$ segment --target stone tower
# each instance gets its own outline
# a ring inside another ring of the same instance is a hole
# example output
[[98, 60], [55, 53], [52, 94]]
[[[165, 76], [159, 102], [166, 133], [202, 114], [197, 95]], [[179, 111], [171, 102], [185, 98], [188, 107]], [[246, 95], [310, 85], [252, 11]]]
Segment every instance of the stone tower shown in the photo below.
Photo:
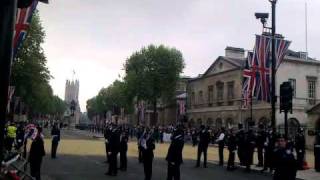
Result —
[[[70, 125], [73, 126], [76, 124], [79, 124], [79, 122], [81, 114], [81, 110], [79, 104], [79, 80], [66, 80], [65, 91], [65, 101], [67, 105], [67, 113], [65, 113], [71, 117]], [[74, 101], [75, 105], [75, 107], [74, 116], [70, 116], [71, 114], [71, 102]]]

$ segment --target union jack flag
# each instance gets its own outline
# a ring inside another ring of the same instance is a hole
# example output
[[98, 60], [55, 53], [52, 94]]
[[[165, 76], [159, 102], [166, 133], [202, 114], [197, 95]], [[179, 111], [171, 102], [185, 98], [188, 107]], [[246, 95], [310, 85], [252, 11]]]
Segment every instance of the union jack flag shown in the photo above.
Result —
[[258, 100], [269, 102], [271, 101], [270, 91], [271, 65], [270, 52], [271, 38], [267, 36], [256, 35], [256, 42], [254, 50], [254, 55], [255, 57], [253, 59], [254, 67], [253, 67], [257, 73], [255, 74], [256, 76], [256, 86], [254, 90], [254, 95], [257, 99]]
[[276, 58], [276, 70], [277, 70], [282, 62], [287, 51], [291, 43], [290, 41], [285, 40], [281, 38], [276, 38], [275, 41], [276, 52], [275, 50]]
[[255, 82], [256, 75], [255, 68], [251, 68], [254, 66], [253, 61], [253, 52], [248, 52], [248, 56], [246, 61], [245, 66], [243, 73], [243, 83], [242, 94], [244, 102], [243, 103], [243, 108], [247, 108], [249, 105], [252, 99], [253, 93], [254, 88], [255, 90], [256, 80]]
[[[244, 79], [243, 80], [243, 96], [244, 102], [243, 106], [246, 108], [252, 100], [252, 96], [256, 97], [258, 101], [259, 100], [269, 102], [271, 101], [270, 86], [271, 88], [271, 60], [270, 56], [271, 52], [271, 45], [272, 37], [268, 36], [257, 35], [256, 38], [255, 47], [253, 53], [248, 53], [248, 57], [247, 60], [246, 65], [243, 72]], [[282, 62], [285, 55], [291, 42], [280, 38], [276, 38], [276, 71]]]
[[14, 43], [14, 57], [17, 53], [17, 51], [20, 46], [25, 38], [27, 31], [28, 28], [32, 18], [32, 16], [35, 10], [38, 3], [38, 1], [36, 0], [34, 0], [32, 4], [29, 7], [25, 8], [18, 8], [17, 13], [15, 27], [13, 45]]

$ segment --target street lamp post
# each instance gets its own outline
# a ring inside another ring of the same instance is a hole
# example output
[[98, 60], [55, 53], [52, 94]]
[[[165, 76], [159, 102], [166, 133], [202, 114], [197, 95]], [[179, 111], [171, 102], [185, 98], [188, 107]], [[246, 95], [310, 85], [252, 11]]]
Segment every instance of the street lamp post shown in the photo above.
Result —
[[276, 110], [275, 105], [276, 101], [275, 88], [275, 77], [276, 73], [275, 70], [276, 64], [275, 47], [275, 41], [276, 23], [276, 17], [275, 19], [276, 13], [276, 6], [277, 0], [268, 0], [271, 2], [272, 6], [272, 28], [271, 26], [272, 32], [272, 73], [272, 80], [271, 99], [272, 111], [272, 115], [271, 119], [272, 127], [275, 133], [276, 127], [276, 114], [275, 116]]
[[255, 15], [257, 19], [260, 19], [263, 25], [263, 28], [266, 29], [271, 30], [272, 43], [271, 52], [272, 50], [271, 69], [271, 107], [272, 111], [271, 116], [271, 125], [273, 129], [274, 133], [276, 130], [276, 108], [275, 106], [277, 98], [276, 95], [275, 91], [276, 91], [275, 85], [275, 81], [276, 71], [275, 72], [276, 64], [275, 44], [276, 24], [276, 6], [277, 0], [269, 0], [270, 4], [271, 2], [272, 12], [272, 26], [270, 27], [266, 27], [266, 20], [268, 17], [268, 13], [256, 13]]
[[13, 54], [12, 55], [13, 39], [13, 33], [14, 29], [15, 17], [17, 6], [17, 0], [2, 0], [0, 3], [0, 61], [0, 161], [1, 163], [3, 158], [4, 138], [4, 129], [6, 121], [6, 114], [8, 99], [8, 90], [10, 79], [11, 65]]

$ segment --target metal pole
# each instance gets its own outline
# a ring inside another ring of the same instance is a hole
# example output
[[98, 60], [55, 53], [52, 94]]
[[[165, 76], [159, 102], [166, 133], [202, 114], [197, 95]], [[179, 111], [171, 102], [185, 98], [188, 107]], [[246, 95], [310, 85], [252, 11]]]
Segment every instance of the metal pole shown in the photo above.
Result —
[[286, 109], [285, 114], [285, 138], [288, 139], [288, 112]]
[[276, 4], [277, 0], [271, 0], [272, 8], [272, 84], [271, 95], [272, 113], [272, 118], [271, 116], [272, 123], [272, 127], [275, 133], [276, 129], [276, 109], [275, 105], [276, 101], [275, 89], [275, 74], [276, 76], [275, 69], [276, 63], [275, 46], [275, 41], [276, 23]]
[[0, 61], [0, 161], [1, 163], [3, 158], [4, 142], [4, 130], [6, 122], [6, 117], [8, 98], [8, 89], [10, 80], [11, 66], [12, 59], [13, 55], [12, 53], [13, 45], [13, 34], [15, 22], [15, 15], [17, 4], [17, 0], [2, 0], [0, 3]]

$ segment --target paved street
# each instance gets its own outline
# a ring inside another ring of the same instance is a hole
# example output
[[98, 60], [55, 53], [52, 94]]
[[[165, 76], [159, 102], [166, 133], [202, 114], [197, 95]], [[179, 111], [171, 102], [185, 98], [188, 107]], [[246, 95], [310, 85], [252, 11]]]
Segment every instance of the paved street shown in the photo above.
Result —
[[[58, 159], [50, 159], [49, 152], [50, 154], [50, 140], [46, 139], [46, 149], [47, 155], [44, 161], [42, 168], [43, 179], [48, 180], [87, 180], [91, 179], [98, 180], [102, 179], [129, 180], [143, 180], [143, 169], [142, 165], [138, 163], [136, 153], [137, 155], [136, 143], [132, 141], [129, 145], [128, 156], [128, 172], [123, 172], [119, 171], [118, 177], [110, 177], [103, 175], [106, 171], [107, 165], [103, 162], [105, 159], [103, 139], [95, 139], [88, 135], [88, 133], [83, 131], [68, 131], [64, 130], [62, 134], [62, 140], [59, 146], [58, 155]], [[228, 172], [223, 168], [215, 165], [216, 152], [211, 150], [208, 154], [210, 161], [209, 168], [205, 169], [201, 168], [198, 169], [194, 168], [195, 162], [194, 160], [196, 149], [186, 144], [184, 151], [184, 157], [185, 161], [181, 168], [182, 176], [182, 180], [207, 180], [217, 178], [227, 180], [237, 179], [238, 180], [259, 179], [263, 180], [272, 179], [270, 175], [262, 174], [256, 172], [248, 174], [241, 169], [233, 172]], [[168, 146], [167, 144], [157, 144], [155, 155], [153, 179], [156, 180], [164, 180], [166, 177], [166, 162], [164, 159]]]

